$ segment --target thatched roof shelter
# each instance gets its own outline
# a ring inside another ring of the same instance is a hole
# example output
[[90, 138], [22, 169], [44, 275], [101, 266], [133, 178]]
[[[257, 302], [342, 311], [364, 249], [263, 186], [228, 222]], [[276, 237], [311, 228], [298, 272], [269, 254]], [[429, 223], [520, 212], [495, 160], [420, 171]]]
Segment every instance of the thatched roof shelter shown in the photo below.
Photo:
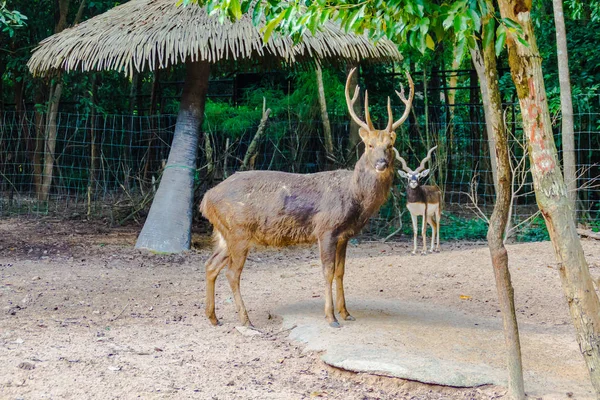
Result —
[[274, 34], [267, 43], [263, 43], [263, 34], [252, 24], [251, 15], [245, 15], [240, 21], [233, 23], [226, 19], [222, 24], [216, 16], [209, 16], [206, 10], [198, 5], [176, 6], [176, 0], [131, 0], [104, 13], [47, 38], [35, 49], [28, 65], [33, 75], [40, 75], [53, 70], [84, 71], [117, 70], [132, 75], [134, 71], [154, 70], [187, 61], [188, 57], [193, 61], [202, 60], [212, 63], [242, 60], [282, 62], [288, 64], [301, 63], [317, 59], [330, 59], [354, 61], [390, 61], [402, 59], [394, 43], [384, 39], [375, 45], [364, 36], [346, 33], [337, 25], [329, 23], [315, 35], [306, 34], [300, 43], [295, 45], [289, 37]]

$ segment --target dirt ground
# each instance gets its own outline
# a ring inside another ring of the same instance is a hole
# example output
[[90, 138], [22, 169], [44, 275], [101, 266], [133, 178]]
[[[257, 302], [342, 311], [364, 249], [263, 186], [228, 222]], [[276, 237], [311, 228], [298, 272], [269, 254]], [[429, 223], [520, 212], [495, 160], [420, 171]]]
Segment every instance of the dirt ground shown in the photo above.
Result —
[[[225, 276], [219, 277], [217, 288], [217, 315], [224, 325], [213, 328], [204, 317], [204, 262], [211, 252], [208, 237], [196, 235], [194, 250], [184, 255], [153, 255], [132, 249], [139, 227], [111, 228], [84, 222], [27, 221], [10, 219], [0, 223], [0, 399], [131, 399], [189, 398], [206, 399], [402, 399], [493, 399], [506, 397], [503, 387], [452, 388], [336, 370], [321, 362], [318, 354], [303, 351], [303, 345], [290, 340], [274, 310], [282, 305], [323, 297], [323, 281], [315, 247], [255, 251], [250, 255], [242, 278], [242, 292], [253, 324], [265, 334], [258, 336], [243, 336], [234, 328], [239, 324]], [[443, 242], [443, 258], [409, 256], [409, 241], [390, 243], [361, 242], [349, 247], [346, 271], [346, 297], [351, 313], [353, 297], [401, 301], [416, 301], [460, 310], [474, 316], [500, 318], [492, 272], [485, 243]], [[519, 322], [533, 322], [551, 327], [571, 324], [549, 242], [511, 245], [509, 249]], [[582, 241], [594, 278], [600, 276], [600, 241]]]

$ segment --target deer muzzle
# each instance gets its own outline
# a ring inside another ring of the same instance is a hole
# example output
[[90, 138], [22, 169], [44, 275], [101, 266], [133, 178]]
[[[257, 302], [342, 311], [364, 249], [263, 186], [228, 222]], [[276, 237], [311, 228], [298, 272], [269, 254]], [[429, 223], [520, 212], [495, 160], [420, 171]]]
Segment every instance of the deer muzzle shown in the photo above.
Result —
[[375, 165], [375, 169], [379, 172], [383, 172], [384, 171], [388, 168], [389, 164], [389, 162], [388, 161], [384, 159], [381, 159], [377, 161]]

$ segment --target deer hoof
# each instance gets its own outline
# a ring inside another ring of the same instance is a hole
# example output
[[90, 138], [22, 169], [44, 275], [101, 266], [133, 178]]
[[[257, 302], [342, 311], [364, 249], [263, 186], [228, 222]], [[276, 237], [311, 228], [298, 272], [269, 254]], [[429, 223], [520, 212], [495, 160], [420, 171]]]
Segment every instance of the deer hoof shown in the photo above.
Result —
[[426, 251], [422, 251], [421, 254], [423, 256], [427, 255], [427, 252]]
[[330, 327], [337, 328], [341, 328], [341, 326], [338, 321], [334, 321], [329, 323]]
[[349, 321], [355, 321], [356, 319], [352, 316], [348, 314], [348, 315], [344, 317], [344, 320]]
[[215, 317], [209, 317], [209, 320], [213, 326], [220, 326], [223, 324]]
[[410, 255], [415, 256], [416, 254], [416, 252], [414, 251], [410, 253], [412, 254]]

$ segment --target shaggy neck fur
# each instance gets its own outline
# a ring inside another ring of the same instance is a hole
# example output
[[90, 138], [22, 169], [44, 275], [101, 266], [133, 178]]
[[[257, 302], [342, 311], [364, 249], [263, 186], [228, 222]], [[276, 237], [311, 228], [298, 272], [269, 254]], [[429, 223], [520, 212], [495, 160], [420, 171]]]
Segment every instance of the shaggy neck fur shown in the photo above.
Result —
[[372, 166], [368, 164], [366, 152], [355, 165], [352, 181], [352, 192], [354, 197], [364, 210], [362, 214], [368, 214], [369, 216], [385, 203], [388, 198], [393, 179], [393, 171], [392, 164], [383, 172], [377, 172]]

